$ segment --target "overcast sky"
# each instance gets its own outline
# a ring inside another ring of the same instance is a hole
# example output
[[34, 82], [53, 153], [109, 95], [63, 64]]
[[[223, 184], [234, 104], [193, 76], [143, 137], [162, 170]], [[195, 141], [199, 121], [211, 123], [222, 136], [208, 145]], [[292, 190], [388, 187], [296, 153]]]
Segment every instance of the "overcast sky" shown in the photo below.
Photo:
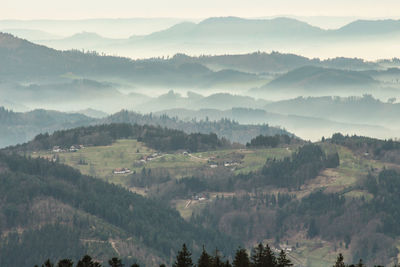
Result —
[[400, 0], [140, 0], [22, 0], [0, 0], [0, 19], [71, 19], [94, 18], [123, 18], [146, 17], [202, 18], [216, 16], [262, 17], [267, 16], [285, 15], [308, 16], [341, 16], [364, 17], [400, 17]]

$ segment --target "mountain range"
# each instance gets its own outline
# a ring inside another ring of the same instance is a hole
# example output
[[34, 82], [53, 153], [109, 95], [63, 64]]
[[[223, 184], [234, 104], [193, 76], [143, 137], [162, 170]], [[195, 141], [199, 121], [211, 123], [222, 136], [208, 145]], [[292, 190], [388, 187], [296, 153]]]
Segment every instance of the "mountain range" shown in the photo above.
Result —
[[[350, 51], [358, 51], [350, 48], [345, 49], [344, 45], [353, 42], [372, 52], [373, 44], [378, 43], [394, 44], [400, 37], [400, 22], [396, 20], [357, 20], [335, 30], [326, 30], [295, 19], [283, 17], [270, 19], [247, 19], [236, 17], [215, 17], [206, 19], [197, 23], [191, 22], [181, 22], [166, 29], [143, 35], [134, 35], [125, 39], [115, 39], [101, 37], [93, 32], [88, 32], [60, 39], [37, 40], [29, 39], [58, 49], [83, 49], [134, 57], [135, 58], [152, 57], [164, 55], [172, 55], [179, 52], [186, 52], [192, 54], [244, 53], [259, 50], [278, 50], [286, 52], [293, 51], [311, 56], [318, 55], [312, 50], [323, 51], [331, 57], [333, 56], [328, 49], [332, 47], [333, 42], [343, 51], [336, 56], [350, 55]], [[375, 51], [375, 56], [360, 50], [357, 56], [368, 58], [384, 55], [381, 51]], [[374, 42], [369, 44], [362, 42], [372, 36], [376, 37]], [[297, 46], [291, 45], [294, 40]], [[152, 48], [152, 52], [145, 48]], [[393, 52], [392, 57], [397, 56]]]

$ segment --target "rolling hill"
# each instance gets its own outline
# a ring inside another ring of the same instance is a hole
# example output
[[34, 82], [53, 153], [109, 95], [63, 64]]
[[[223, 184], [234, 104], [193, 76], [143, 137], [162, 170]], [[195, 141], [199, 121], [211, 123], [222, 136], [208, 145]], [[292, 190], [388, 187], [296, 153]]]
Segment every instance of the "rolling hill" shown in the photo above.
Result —
[[386, 20], [358, 20], [350, 23], [336, 30], [334, 34], [337, 36], [340, 35], [350, 37], [379, 35], [396, 34], [400, 34], [400, 20], [394, 20], [388, 19]]
[[56, 80], [66, 76], [75, 76], [95, 80], [99, 78], [103, 80], [108, 79], [123, 79], [128, 82], [144, 86], [168, 86], [204, 88], [225, 83], [243, 83], [245, 84], [251, 81], [259, 82], [260, 78], [253, 74], [225, 71], [214, 72], [199, 63], [194, 63], [172, 64], [167, 60], [159, 59], [137, 60], [135, 61], [128, 58], [106, 56], [102, 56], [95, 52], [88, 52], [86, 53], [75, 50], [65, 51], [60, 51], [37, 45], [22, 39], [17, 38], [9, 34], [0, 33], [0, 59], [4, 64], [0, 71], [0, 77], [7, 81], [37, 81]]
[[52, 132], [56, 130], [76, 127], [90, 124], [94, 122], [93, 119], [80, 114], [68, 114], [56, 111], [38, 110], [23, 113], [10, 111], [0, 106], [0, 122], [2, 126], [0, 130], [0, 147], [8, 146], [26, 142], [30, 140], [39, 133]]
[[361, 97], [350, 97], [346, 98], [336, 97], [301, 97], [294, 99], [275, 102], [267, 104], [265, 108], [270, 111], [282, 114], [288, 114], [306, 116], [316, 116], [336, 121], [340, 121], [348, 123], [361, 123], [375, 125], [379, 125], [396, 129], [399, 122], [399, 119], [397, 115], [400, 111], [400, 104], [394, 103], [383, 102], [369, 95], [365, 95]]
[[275, 79], [266, 85], [266, 87], [274, 88], [309, 88], [309, 89], [333, 87], [358, 87], [363, 86], [368, 87], [377, 84], [377, 83], [374, 79], [367, 75], [356, 71], [348, 71], [336, 69], [309, 66], [305, 66], [289, 72]]
[[214, 70], [231, 69], [245, 72], [262, 74], [269, 73], [284, 73], [301, 67], [310, 66], [315, 66], [348, 70], [368, 70], [380, 68], [378, 64], [374, 62], [371, 62], [356, 58], [346, 58], [340, 57], [323, 60], [316, 58], [311, 59], [306, 57], [288, 53], [286, 54], [272, 51], [271, 53], [259, 52], [240, 54], [208, 56], [202, 56], [196, 57], [183, 54], [176, 54], [169, 61], [179, 64], [187, 62], [198, 63], [202, 64]]
[[[262, 109], [242, 108], [234, 108], [226, 110], [210, 109], [200, 109], [196, 110], [182, 109], [173, 109], [165, 110], [155, 113], [158, 115], [165, 114], [171, 117], [176, 117], [182, 120], [189, 122], [194, 119], [201, 120], [217, 120], [221, 118], [227, 118], [235, 121], [241, 124], [250, 124], [255, 126], [266, 124], [273, 126], [277, 126], [292, 133], [296, 133], [297, 136], [306, 140], [318, 140], [323, 136], [329, 136], [336, 132], [342, 132], [346, 134], [353, 134], [373, 136], [384, 138], [392, 138], [397, 136], [395, 128], [391, 128], [389, 124], [382, 125], [377, 122], [372, 120], [368, 121], [355, 119], [339, 120], [344, 117], [335, 116], [327, 111], [321, 111], [318, 116], [302, 111], [298, 105], [291, 106], [286, 109], [278, 103], [273, 102]], [[303, 106], [306, 111], [310, 104]], [[315, 110], [314, 106], [308, 110]], [[343, 110], [343, 114], [347, 113]]]

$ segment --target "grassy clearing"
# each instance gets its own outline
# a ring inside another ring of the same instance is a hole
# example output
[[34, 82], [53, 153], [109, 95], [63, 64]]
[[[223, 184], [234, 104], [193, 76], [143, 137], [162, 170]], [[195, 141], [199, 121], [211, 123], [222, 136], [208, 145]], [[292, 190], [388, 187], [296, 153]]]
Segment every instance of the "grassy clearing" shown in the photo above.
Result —
[[351, 198], [363, 198], [367, 201], [369, 201], [373, 199], [373, 195], [370, 193], [364, 190], [354, 190], [345, 194], [346, 197]]
[[274, 158], [279, 160], [290, 156], [294, 152], [289, 148], [273, 148], [269, 149], [262, 149], [250, 150], [246, 150], [244, 154], [245, 155], [243, 165], [241, 168], [236, 171], [237, 174], [242, 173], [247, 173], [261, 169], [268, 159], [274, 159]]
[[[117, 184], [123, 184], [126, 177], [126, 175], [114, 175], [113, 170], [117, 168], [129, 168], [132, 170], [140, 168], [135, 168], [135, 162], [143, 156], [148, 155], [155, 152], [153, 150], [134, 140], [119, 140], [109, 146], [105, 146], [87, 147], [75, 152], [58, 153], [60, 162], [73, 167], [79, 170], [84, 174], [93, 176], [107, 180]], [[52, 157], [55, 153], [46, 151], [47, 152], [40, 152], [35, 155], [45, 157]], [[85, 165], [79, 163], [81, 161], [85, 162]]]
[[[338, 152], [340, 160], [340, 165], [338, 168], [325, 170], [320, 176], [326, 177], [325, 184], [320, 185], [327, 187], [327, 191], [334, 192], [339, 192], [350, 186], [356, 186], [370, 171], [378, 171], [384, 168], [385, 164], [380, 162], [375, 161], [354, 153], [349, 149], [345, 147], [324, 143], [320, 144], [326, 153]], [[346, 193], [346, 196], [353, 197], [360, 197], [364, 196], [367, 200], [371, 197], [368, 193], [361, 191], [353, 191]]]
[[333, 265], [339, 252], [343, 253], [345, 256], [349, 253], [343, 249], [345, 248], [338, 249], [337, 248], [335, 252], [335, 244], [318, 239], [312, 239], [312, 240], [301, 238], [297, 240], [291, 240], [290, 242], [294, 244], [298, 243], [298, 248], [292, 251], [289, 255], [296, 263], [305, 266], [316, 267], [329, 266]]
[[241, 162], [236, 168], [235, 174], [246, 173], [260, 169], [265, 163], [267, 159], [280, 159], [291, 155], [292, 151], [288, 148], [261, 149], [251, 150], [234, 149], [211, 151], [191, 154], [187, 155], [182, 153], [162, 154], [144, 163], [138, 162], [143, 158], [157, 152], [147, 147], [142, 143], [130, 139], [128, 140], [119, 140], [109, 146], [86, 147], [76, 152], [55, 153], [50, 151], [40, 151], [31, 155], [35, 157], [44, 157], [50, 159], [57, 155], [61, 163], [71, 166], [79, 170], [84, 174], [93, 176], [117, 184], [126, 185], [128, 174], [113, 174], [113, 170], [117, 168], [128, 168], [134, 172], [140, 173], [143, 167], [159, 173], [168, 174], [172, 177], [177, 178], [194, 175], [197, 171], [201, 171], [205, 168], [210, 168], [211, 162], [216, 162], [221, 165], [225, 162]]
[[[109, 146], [86, 147], [76, 152], [57, 153], [61, 163], [71, 166], [79, 170], [84, 174], [93, 176], [118, 184], [125, 184], [127, 175], [113, 174], [113, 170], [117, 168], [128, 168], [134, 172], [140, 172], [144, 166], [147, 169], [159, 169], [164, 170], [169, 173], [173, 177], [185, 176], [191, 174], [195, 168], [201, 167], [205, 163], [194, 158], [181, 154], [163, 154], [145, 163], [137, 163], [141, 158], [152, 155], [155, 151], [147, 147], [142, 143], [132, 140], [119, 140]], [[32, 155], [48, 158], [55, 156], [55, 153], [48, 151], [42, 151]], [[86, 164], [79, 164], [83, 162]]]
[[326, 154], [338, 152], [340, 159], [340, 166], [334, 169], [327, 169], [320, 173], [320, 175], [314, 179], [308, 181], [302, 186], [300, 190], [291, 193], [296, 194], [297, 198], [301, 198], [318, 189], [322, 189], [327, 193], [345, 193], [345, 196], [351, 198], [359, 198], [364, 197], [367, 201], [371, 199], [372, 195], [365, 191], [357, 189], [358, 185], [367, 174], [372, 171], [376, 172], [382, 169], [386, 164], [366, 158], [361, 155], [355, 154], [347, 148], [326, 143], [321, 143], [321, 145]]
[[236, 194], [235, 193], [229, 192], [210, 192], [212, 193], [208, 193], [209, 197], [209, 199], [201, 201], [197, 200], [187, 199], [174, 200], [173, 205], [183, 218], [187, 220], [190, 219], [191, 215], [194, 213], [203, 209], [209, 204], [213, 202], [217, 197], [232, 197]]
[[317, 238], [311, 239], [306, 238], [306, 232], [300, 231], [289, 235], [290, 237], [289, 239], [281, 240], [281, 244], [277, 245], [274, 239], [266, 239], [262, 241], [271, 245], [273, 249], [277, 249], [279, 251], [283, 246], [292, 248], [292, 251], [287, 252], [288, 257], [292, 262], [296, 266], [324, 267], [329, 266], [333, 266], [339, 253], [342, 253], [347, 260], [350, 254], [350, 250], [345, 249], [344, 247], [340, 247], [340, 244], [336, 244], [332, 242], [328, 242]]

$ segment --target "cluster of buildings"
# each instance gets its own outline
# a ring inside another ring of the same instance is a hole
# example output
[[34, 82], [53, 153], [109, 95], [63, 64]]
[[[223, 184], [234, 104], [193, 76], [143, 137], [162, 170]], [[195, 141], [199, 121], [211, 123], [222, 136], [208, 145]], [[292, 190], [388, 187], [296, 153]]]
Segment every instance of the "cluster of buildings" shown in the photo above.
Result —
[[54, 146], [52, 150], [52, 152], [56, 153], [69, 152], [76, 152], [85, 147], [82, 145], [73, 145], [71, 146], [69, 147], [71, 148], [62, 148], [59, 146]]
[[203, 201], [207, 200], [208, 198], [205, 194], [201, 194], [197, 195], [197, 194], [193, 196], [192, 199], [192, 200]]
[[279, 244], [279, 246], [277, 247], [271, 246], [271, 248], [275, 253], [279, 253], [281, 250], [286, 251], [284, 252], [288, 254], [291, 253], [293, 250], [295, 248], [287, 244]]
[[216, 168], [220, 166], [227, 167], [234, 167], [238, 166], [242, 163], [241, 161], [233, 160], [224, 160], [220, 161], [215, 159], [215, 157], [211, 157], [208, 162], [210, 168]]
[[153, 154], [146, 156], [144, 156], [139, 160], [136, 162], [144, 164], [145, 163], [161, 156], [161, 154], [159, 153], [153, 153]]
[[129, 174], [133, 172], [129, 169], [127, 168], [126, 168], [117, 168], [113, 170], [113, 174]]

